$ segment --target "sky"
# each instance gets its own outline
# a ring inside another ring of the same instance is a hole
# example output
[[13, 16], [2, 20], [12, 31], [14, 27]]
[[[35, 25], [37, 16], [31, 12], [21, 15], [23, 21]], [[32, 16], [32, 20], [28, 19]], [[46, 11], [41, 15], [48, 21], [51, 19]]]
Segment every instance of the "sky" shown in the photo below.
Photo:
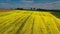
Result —
[[38, 8], [49, 9], [60, 9], [60, 0], [0, 0], [0, 8], [19, 8], [17, 7], [24, 8], [32, 8], [30, 7], [34, 8]]

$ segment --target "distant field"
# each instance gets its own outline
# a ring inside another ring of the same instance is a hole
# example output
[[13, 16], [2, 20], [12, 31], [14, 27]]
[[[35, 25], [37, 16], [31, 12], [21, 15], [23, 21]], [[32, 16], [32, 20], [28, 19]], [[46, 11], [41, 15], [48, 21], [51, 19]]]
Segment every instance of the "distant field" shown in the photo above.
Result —
[[[37, 11], [31, 11], [27, 10], [29, 11], [25, 10], [10, 10], [6, 12], [5, 13], [6, 9], [5, 11], [1, 12], [3, 11], [0, 11], [0, 34], [60, 34], [60, 19], [58, 18], [54, 15], [56, 13], [52, 14], [51, 12]], [[57, 12], [56, 14], [58, 14]]]
[[60, 12], [51, 12], [53, 15], [60, 19]]

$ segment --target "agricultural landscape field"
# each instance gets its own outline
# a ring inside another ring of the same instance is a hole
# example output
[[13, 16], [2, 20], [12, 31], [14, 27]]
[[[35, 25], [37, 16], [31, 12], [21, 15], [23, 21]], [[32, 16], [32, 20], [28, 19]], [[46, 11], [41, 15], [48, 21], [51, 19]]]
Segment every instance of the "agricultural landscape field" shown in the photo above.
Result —
[[[53, 14], [51, 13], [53, 12], [47, 11], [49, 12], [41, 11], [37, 11], [23, 10], [10, 10], [4, 11], [6, 10], [2, 11], [1, 9], [0, 14], [0, 34], [60, 34], [60, 18], [58, 18]], [[56, 14], [58, 14], [57, 12]]]

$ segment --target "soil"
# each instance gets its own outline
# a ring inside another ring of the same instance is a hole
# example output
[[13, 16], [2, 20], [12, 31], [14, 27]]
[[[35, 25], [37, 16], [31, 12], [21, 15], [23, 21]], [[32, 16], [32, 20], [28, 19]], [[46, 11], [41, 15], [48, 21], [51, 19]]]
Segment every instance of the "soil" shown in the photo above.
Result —
[[0, 9], [0, 12], [5, 12], [12, 11], [10, 9]]

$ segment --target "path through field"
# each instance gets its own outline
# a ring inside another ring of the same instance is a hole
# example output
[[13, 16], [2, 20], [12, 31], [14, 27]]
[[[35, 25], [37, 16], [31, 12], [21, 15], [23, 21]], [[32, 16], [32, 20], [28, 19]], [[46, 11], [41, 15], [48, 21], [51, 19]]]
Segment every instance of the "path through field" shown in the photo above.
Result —
[[10, 12], [0, 12], [0, 34], [60, 34], [60, 19], [57, 18], [49, 12], [45, 12], [31, 11], [22, 11], [18, 10], [14, 10]]

